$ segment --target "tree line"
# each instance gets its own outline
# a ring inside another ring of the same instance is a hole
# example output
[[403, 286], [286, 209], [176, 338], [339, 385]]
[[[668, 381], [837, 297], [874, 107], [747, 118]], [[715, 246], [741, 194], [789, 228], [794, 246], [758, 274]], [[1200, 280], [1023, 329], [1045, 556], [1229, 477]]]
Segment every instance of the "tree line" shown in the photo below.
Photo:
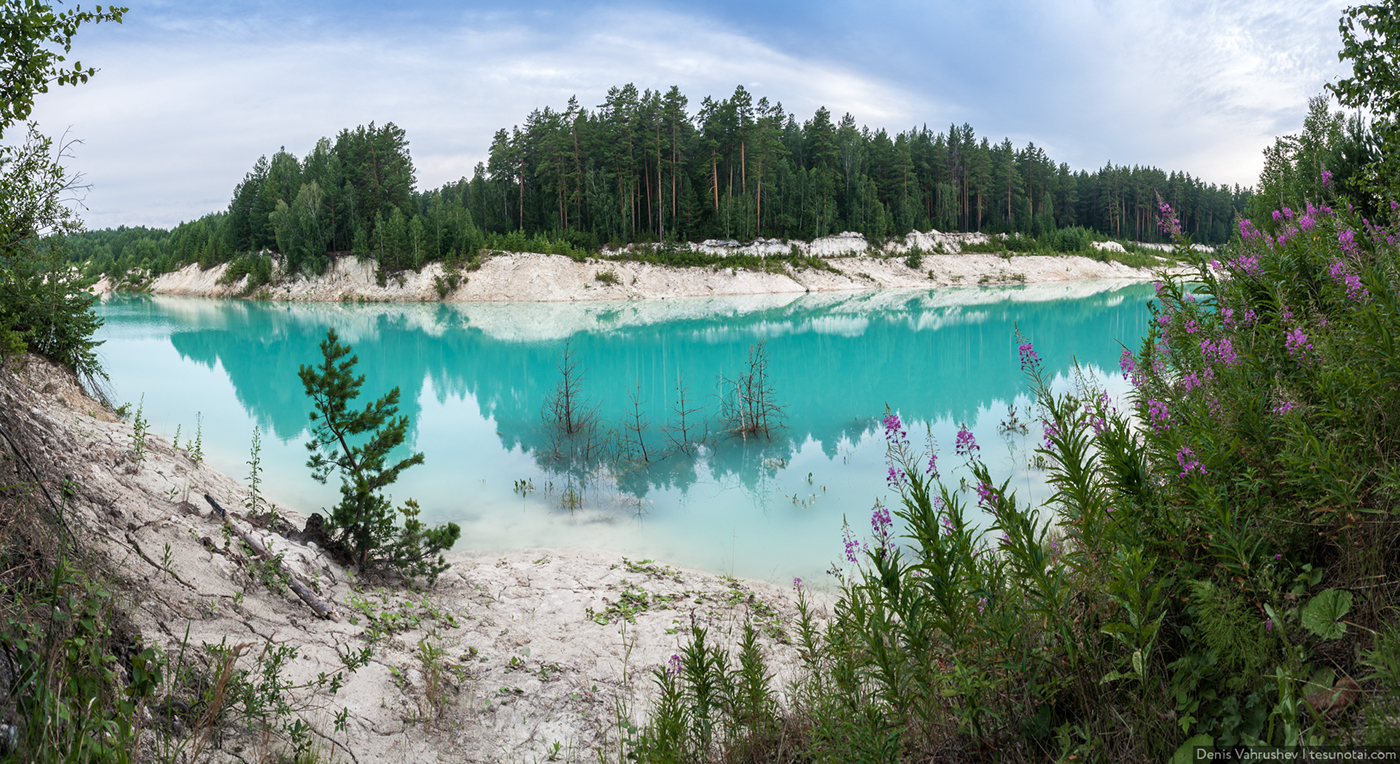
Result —
[[1069, 227], [1084, 227], [1102, 236], [1143, 241], [1161, 241], [1155, 218], [1158, 196], [1172, 204], [1186, 230], [1203, 244], [1227, 241], [1252, 192], [1245, 187], [1208, 184], [1187, 173], [1110, 163], [1092, 172], [1057, 163], [1032, 142], [1018, 149], [1008, 138], [995, 144], [966, 124], [937, 133], [926, 126], [897, 133], [859, 127], [849, 113], [838, 120], [823, 107], [805, 121], [740, 86], [726, 99], [705, 98], [693, 113], [680, 89], [640, 90], [631, 84], [610, 89], [604, 103], [590, 111], [572, 97], [564, 108], [535, 110], [519, 125], [495, 132], [488, 157], [471, 176], [429, 191], [418, 191], [405, 131], [391, 123], [344, 130], [333, 140], [323, 139], [301, 160], [284, 150], [260, 159], [235, 189], [228, 209], [164, 231], [129, 227], [89, 233], [74, 247], [76, 257], [107, 273], [141, 266], [159, 272], [197, 261], [206, 267], [265, 249], [282, 253], [292, 271], [320, 272], [333, 254], [375, 256], [386, 271], [416, 268], [433, 260], [470, 260], [484, 246], [542, 251], [595, 251], [603, 245], [757, 238], [809, 239], [854, 230], [877, 243], [916, 230], [970, 231], [1038, 236]]

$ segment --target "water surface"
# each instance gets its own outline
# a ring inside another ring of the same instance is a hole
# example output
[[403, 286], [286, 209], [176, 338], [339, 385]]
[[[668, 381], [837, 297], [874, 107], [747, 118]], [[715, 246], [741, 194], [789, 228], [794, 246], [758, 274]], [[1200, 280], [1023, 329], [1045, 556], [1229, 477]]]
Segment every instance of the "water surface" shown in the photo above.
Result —
[[[406, 471], [391, 492], [396, 499], [416, 498], [429, 522], [458, 522], [464, 531], [458, 549], [497, 551], [529, 547], [599, 547], [735, 575], [778, 580], [819, 577], [840, 554], [843, 517], [863, 535], [875, 500], [891, 504], [880, 419], [887, 405], [902, 416], [917, 443], [930, 433], [950, 466], [955, 432], [963, 422], [974, 431], [987, 458], [1026, 493], [1040, 493], [1044, 477], [1024, 466], [1039, 430], [1020, 438], [998, 434], [1011, 404], [1029, 418], [1014, 333], [1027, 336], [1063, 387], [1077, 361], [1089, 378], [1117, 393], [1124, 385], [1115, 370], [1122, 343], [1135, 347], [1146, 324], [1150, 285], [1099, 281], [1006, 287], [583, 303], [459, 304], [293, 304], [155, 296], [111, 296], [101, 302], [103, 359], [119, 401], [139, 401], [157, 434], [189, 440], [201, 413], [203, 447], [211, 465], [244, 480], [254, 426], [263, 430], [262, 462], [267, 495], [302, 512], [320, 511], [338, 501], [338, 481], [317, 485], [305, 465], [310, 405], [296, 371], [319, 360], [318, 344], [330, 327], [355, 348], [365, 380], [361, 404], [399, 386], [402, 412], [411, 419], [407, 449], [424, 452], [427, 463]], [[649, 422], [641, 437], [652, 460], [616, 459], [584, 465], [564, 459], [540, 413], [556, 387], [566, 341], [578, 361], [584, 394], [613, 443], [635, 409]], [[787, 417], [772, 441], [720, 435], [718, 381], [743, 374], [752, 345], [765, 342], [771, 386]], [[676, 453], [662, 427], [674, 422], [680, 385], [714, 436], [692, 454]]]

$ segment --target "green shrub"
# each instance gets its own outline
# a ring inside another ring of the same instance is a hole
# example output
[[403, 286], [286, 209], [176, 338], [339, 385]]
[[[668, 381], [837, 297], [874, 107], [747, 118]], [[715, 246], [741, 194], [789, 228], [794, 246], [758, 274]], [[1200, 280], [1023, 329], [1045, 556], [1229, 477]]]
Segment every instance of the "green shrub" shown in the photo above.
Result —
[[1053, 243], [1053, 248], [1058, 252], [1070, 254], [1076, 254], [1087, 253], [1093, 250], [1092, 244], [1095, 239], [1094, 231], [1078, 226], [1071, 226], [1055, 231], [1047, 236]]
[[[1160, 282], [1147, 336], [1136, 353], [1124, 349], [1121, 372], [1135, 385], [1126, 413], [1083, 378], [1072, 391], [1056, 395], [1031, 343], [1019, 349], [1046, 438], [1039, 450], [1053, 495], [1040, 507], [1026, 505], [990, 474], [971, 432], [961, 429], [953, 450], [969, 476], [966, 489], [940, 481], [936, 454], [917, 452], [896, 414], [885, 416], [890, 482], [901, 498], [893, 513], [876, 503], [868, 543], [849, 536], [840, 597], [823, 638], [803, 642], [810, 673], [792, 695], [791, 725], [804, 729], [794, 755], [819, 760], [926, 760], [995, 753], [1008, 761], [1164, 761], [1195, 745], [1310, 745], [1392, 741], [1400, 633], [1395, 627], [1398, 592], [1371, 584], [1400, 577], [1400, 518], [1400, 225], [1377, 226], [1322, 207], [1279, 212], [1269, 233], [1243, 222], [1240, 240], [1210, 264], [1197, 257], [1163, 205], [1178, 257], [1198, 263], [1191, 284], [1173, 277]], [[730, 747], [692, 742], [687, 758], [700, 759]], [[676, 719], [695, 714], [697, 701], [682, 694], [673, 699], [688, 710], [666, 712]], [[984, 530], [971, 523], [972, 501], [993, 520]]]
[[245, 253], [235, 258], [229, 265], [226, 271], [219, 279], [220, 283], [230, 285], [247, 275], [248, 279], [242, 294], [250, 294], [260, 287], [271, 282], [273, 271], [273, 263], [271, 257], [257, 253]]
[[69, 236], [81, 230], [82, 224], [62, 200], [74, 183], [59, 164], [50, 139], [42, 135], [31, 124], [24, 144], [0, 146], [0, 360], [32, 351], [71, 367], [93, 389], [104, 376], [95, 352], [100, 342], [91, 338], [102, 322], [91, 309], [95, 298], [85, 290], [89, 283], [68, 261]]
[[[324, 483], [332, 472], [340, 472], [342, 501], [331, 510], [327, 529], [350, 550], [360, 568], [383, 567], [432, 582], [449, 566], [441, 556], [460, 537], [460, 528], [454, 523], [429, 529], [418, 520], [419, 506], [410, 498], [397, 513], [382, 492], [404, 469], [424, 462], [423, 454], [417, 453], [390, 466], [385, 463], [393, 449], [405, 442], [408, 417], [396, 416], [400, 391], [397, 387], [360, 410], [350, 408], [365, 379], [352, 373], [358, 360], [350, 346], [340, 344], [333, 328], [319, 345], [324, 359], [319, 366], [300, 366], [299, 375], [315, 409], [309, 416], [313, 424], [313, 439], [307, 446], [312, 455], [308, 463], [314, 478]], [[404, 525], [395, 525], [396, 514], [403, 515]]]

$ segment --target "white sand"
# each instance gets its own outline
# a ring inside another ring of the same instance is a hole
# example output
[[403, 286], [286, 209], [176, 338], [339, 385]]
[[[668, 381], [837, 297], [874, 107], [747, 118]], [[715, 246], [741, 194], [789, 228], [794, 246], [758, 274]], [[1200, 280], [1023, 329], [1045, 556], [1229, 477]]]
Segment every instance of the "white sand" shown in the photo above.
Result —
[[[249, 563], [222, 535], [221, 523], [201, 497], [206, 492], [240, 517], [247, 489], [153, 436], [142, 464], [133, 461], [133, 429], [83, 394], [68, 372], [32, 356], [16, 372], [0, 371], [0, 391], [10, 431], [21, 433], [40, 472], [71, 475], [80, 486], [67, 511], [67, 522], [84, 544], [105, 554], [124, 585], [120, 594], [147, 644], [158, 644], [173, 655], [188, 632], [191, 647], [206, 643], [247, 644], [244, 667], [269, 643], [295, 646], [300, 656], [285, 672], [289, 680], [304, 681], [342, 666], [339, 656], [369, 644], [371, 613], [400, 613], [404, 628], [375, 641], [371, 663], [352, 675], [336, 696], [299, 694], [300, 716], [314, 727], [332, 761], [384, 762], [545, 761], [558, 742], [560, 761], [596, 761], [598, 748], [616, 743], [618, 711], [640, 724], [653, 691], [652, 674], [688, 639], [692, 625], [704, 626], [724, 644], [733, 645], [747, 617], [768, 628], [762, 639], [781, 686], [799, 667], [792, 644], [796, 614], [794, 592], [785, 586], [741, 581], [585, 550], [522, 550], [503, 555], [459, 554], [434, 590], [422, 594], [353, 581], [349, 572], [316, 550], [271, 532], [257, 532], [299, 576], [315, 583], [338, 612], [340, 621], [319, 620], [295, 595], [275, 593], [252, 579]], [[441, 649], [447, 690], [439, 710], [426, 702], [423, 644]], [[270, 746], [256, 736], [229, 734], [215, 760], [258, 760]], [[616, 609], [626, 591], [645, 593], [651, 606], [628, 621]], [[334, 731], [333, 714], [348, 707], [350, 721], [344, 734]], [[281, 510], [299, 528], [304, 521], [293, 511]], [[819, 606], [829, 605], [830, 595], [816, 593]]]
[[[875, 253], [860, 234], [846, 233], [806, 243], [759, 240], [742, 246], [735, 242], [706, 241], [694, 248], [710, 254], [784, 255], [794, 247], [823, 261], [828, 267], [795, 270], [784, 263], [774, 263], [766, 272], [727, 267], [683, 268], [599, 259], [580, 262], [558, 255], [496, 253], [487, 257], [478, 271], [461, 273], [458, 286], [440, 298], [437, 286], [448, 278], [441, 263], [428, 264], [420, 272], [407, 271], [388, 278], [385, 287], [376, 283], [374, 262], [347, 257], [337, 258], [323, 276], [278, 278], [252, 296], [289, 301], [456, 302], [559, 302], [644, 299], [922, 288], [956, 285], [1039, 283], [1089, 279], [1151, 279], [1156, 271], [1078, 256], [1002, 256], [987, 254], [925, 254], [918, 270], [906, 266], [904, 253], [916, 245], [926, 252], [957, 252], [964, 242], [987, 240], [983, 234], [946, 234], [935, 232], [915, 233]], [[228, 285], [218, 283], [228, 265], [203, 270], [194, 264], [154, 279], [149, 290], [158, 294], [224, 297], [243, 295], [247, 279]], [[93, 289], [104, 292], [112, 287], [104, 280]]]

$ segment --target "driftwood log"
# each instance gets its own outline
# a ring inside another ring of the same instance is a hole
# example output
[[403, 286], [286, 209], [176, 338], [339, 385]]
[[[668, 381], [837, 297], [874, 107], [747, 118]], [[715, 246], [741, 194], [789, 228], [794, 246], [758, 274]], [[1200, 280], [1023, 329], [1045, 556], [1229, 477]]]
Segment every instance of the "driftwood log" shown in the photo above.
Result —
[[209, 495], [205, 493], [204, 497], [235, 534], [255, 553], [277, 567], [287, 580], [289, 588], [312, 609], [318, 617], [335, 621], [339, 620], [337, 613], [329, 604], [319, 598], [294, 572], [282, 568], [275, 557], [250, 531], [243, 528]]

